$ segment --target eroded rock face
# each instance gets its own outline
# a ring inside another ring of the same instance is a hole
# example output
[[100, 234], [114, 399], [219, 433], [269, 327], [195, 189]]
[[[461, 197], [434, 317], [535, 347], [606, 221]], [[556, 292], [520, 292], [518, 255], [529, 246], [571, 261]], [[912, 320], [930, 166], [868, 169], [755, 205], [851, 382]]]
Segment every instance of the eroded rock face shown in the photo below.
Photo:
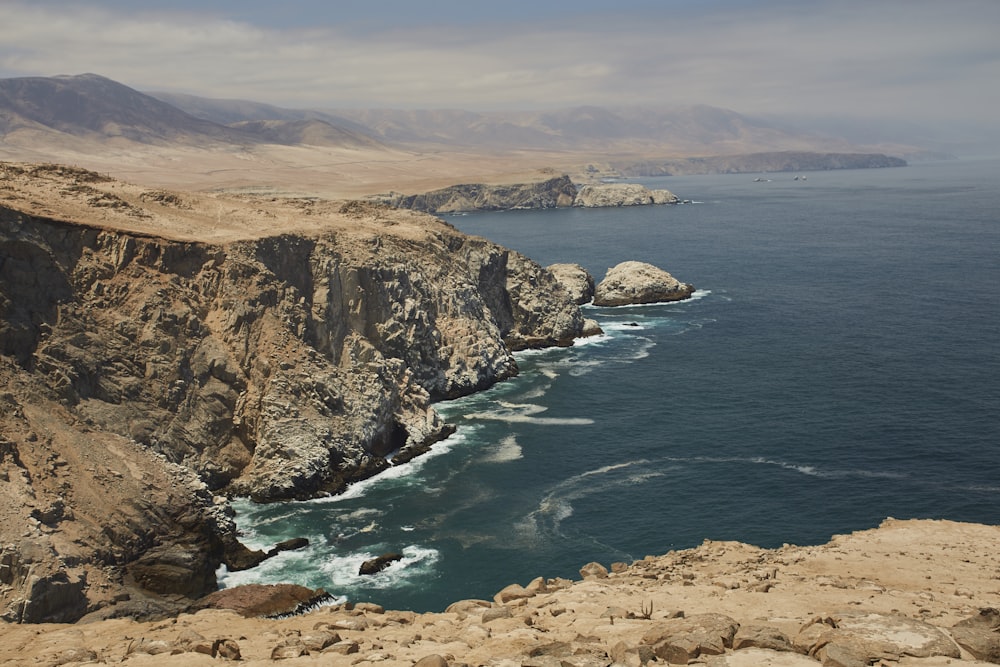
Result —
[[433, 218], [406, 212], [373, 212], [363, 205], [345, 207], [341, 215], [359, 220], [326, 232], [275, 235], [217, 244], [175, 240], [80, 223], [63, 222], [0, 206], [0, 477], [4, 480], [0, 614], [15, 621], [70, 620], [127, 597], [129, 588], [197, 597], [213, 589], [218, 563], [254, 560], [238, 543], [222, 494], [246, 495], [262, 501], [308, 497], [341, 491], [346, 485], [420, 453], [453, 430], [433, 409], [430, 401], [474, 392], [518, 373], [512, 349], [570, 344], [585, 328], [580, 311], [551, 274], [523, 256], [481, 239], [467, 237]]
[[692, 285], [680, 282], [667, 272], [647, 263], [631, 261], [621, 263], [610, 269], [596, 288], [593, 303], [598, 306], [615, 306], [664, 302], [682, 300], [690, 297], [694, 290]]
[[415, 195], [389, 195], [381, 198], [395, 207], [433, 213], [451, 213], [473, 211], [490, 211], [520, 209], [543, 209], [572, 206], [578, 190], [568, 176], [564, 175], [541, 182], [501, 185], [479, 184], [462, 184]]
[[590, 302], [594, 298], [595, 281], [589, 272], [578, 264], [561, 263], [549, 265], [547, 268], [568, 292], [575, 303], [582, 305]]

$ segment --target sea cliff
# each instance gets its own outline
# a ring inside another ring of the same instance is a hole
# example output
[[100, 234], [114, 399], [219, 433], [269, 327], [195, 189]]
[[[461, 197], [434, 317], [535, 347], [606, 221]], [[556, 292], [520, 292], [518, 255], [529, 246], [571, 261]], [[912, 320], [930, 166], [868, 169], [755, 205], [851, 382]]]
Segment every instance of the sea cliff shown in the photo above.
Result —
[[372, 204], [223, 198], [151, 191], [73, 168], [4, 164], [0, 172], [0, 378], [4, 387], [0, 417], [0, 473], [4, 481], [0, 615], [13, 621], [70, 621], [114, 603], [119, 613], [143, 614], [171, 608], [164, 596], [197, 597], [215, 588], [214, 570], [222, 561], [235, 568], [249, 557], [237, 542], [224, 496], [238, 494], [269, 501], [336, 493], [349, 484], [421, 453], [452, 430], [433, 409], [432, 400], [474, 392], [518, 373], [512, 350], [570, 344], [585, 327], [581, 311], [550, 273], [525, 257], [480, 238], [465, 236], [436, 218]]

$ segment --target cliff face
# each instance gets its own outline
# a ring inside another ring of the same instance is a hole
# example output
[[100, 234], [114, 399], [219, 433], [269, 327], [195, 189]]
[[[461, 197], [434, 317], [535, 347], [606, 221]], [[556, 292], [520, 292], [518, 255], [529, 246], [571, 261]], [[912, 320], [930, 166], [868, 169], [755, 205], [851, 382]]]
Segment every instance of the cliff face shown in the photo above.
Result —
[[[420, 453], [451, 430], [432, 408], [431, 401], [479, 390], [518, 372], [510, 351], [525, 347], [569, 344], [584, 328], [580, 311], [550, 274], [522, 256], [481, 239], [467, 237], [433, 218], [391, 212], [369, 204], [352, 204], [337, 213], [336, 230], [259, 236], [220, 243], [170, 239], [106, 226], [65, 222], [6, 206], [0, 207], [0, 367], [5, 390], [0, 420], [0, 469], [10, 501], [0, 576], [0, 606], [13, 620], [68, 620], [123, 595], [122, 589], [199, 595], [214, 587], [214, 568], [237, 548], [219, 493], [248, 495], [262, 501], [307, 497], [342, 490], [345, 485]], [[73, 604], [47, 605], [41, 600], [58, 584]]]
[[450, 213], [468, 211], [481, 211], [523, 209], [541, 209], [572, 206], [578, 190], [567, 175], [540, 182], [506, 185], [462, 184], [415, 195], [394, 195], [384, 198], [386, 202], [398, 208], [434, 213]]

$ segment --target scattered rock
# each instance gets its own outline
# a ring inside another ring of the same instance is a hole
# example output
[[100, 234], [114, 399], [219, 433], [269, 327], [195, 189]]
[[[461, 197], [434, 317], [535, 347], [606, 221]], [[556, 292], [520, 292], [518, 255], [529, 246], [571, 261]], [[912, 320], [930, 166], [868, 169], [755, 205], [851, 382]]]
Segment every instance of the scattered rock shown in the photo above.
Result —
[[607, 578], [609, 573], [606, 567], [599, 563], [595, 562], [591, 562], [581, 568], [579, 572], [582, 579], [592, 579], [590, 578], [600, 579]]
[[676, 664], [685, 664], [702, 655], [719, 655], [732, 645], [739, 623], [727, 616], [719, 614], [699, 614], [687, 617], [662, 621], [643, 635], [642, 643], [652, 647], [654, 653], [657, 657]]

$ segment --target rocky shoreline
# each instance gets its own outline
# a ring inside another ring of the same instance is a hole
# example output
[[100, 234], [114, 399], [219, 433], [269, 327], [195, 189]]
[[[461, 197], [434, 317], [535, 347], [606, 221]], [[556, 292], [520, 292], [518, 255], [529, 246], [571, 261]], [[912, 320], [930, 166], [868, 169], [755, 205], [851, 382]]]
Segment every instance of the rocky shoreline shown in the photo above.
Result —
[[0, 509], [0, 618], [16, 622], [68, 621], [119, 616], [152, 617], [173, 614], [216, 588], [216, 568], [245, 569], [267, 557], [239, 544], [226, 497], [241, 495], [265, 502], [325, 496], [420, 454], [454, 430], [433, 410], [433, 401], [479, 391], [518, 373], [514, 350], [565, 345], [600, 330], [556, 276], [518, 253], [461, 233], [437, 218], [371, 203], [201, 195], [150, 190], [69, 166], [1, 164], [0, 171], [0, 404], [0, 470], [7, 502]]
[[956, 666], [1000, 664], [1000, 575], [995, 558], [1000, 541], [1000, 527], [942, 521], [887, 520], [879, 528], [834, 537], [828, 544], [764, 549], [740, 543], [708, 540], [698, 547], [625, 563], [583, 565], [578, 580], [539, 578], [505, 587], [490, 600], [459, 600], [441, 612], [420, 614], [383, 608], [374, 602], [322, 607], [287, 619], [250, 618], [225, 608], [208, 608], [155, 623], [118, 619], [75, 625], [0, 625], [0, 664], [71, 665], [120, 663], [132, 665], [215, 665], [235, 661], [245, 665], [361, 665], [437, 667], [471, 665], [546, 667], [638, 667], [657, 664], [782, 667]]

